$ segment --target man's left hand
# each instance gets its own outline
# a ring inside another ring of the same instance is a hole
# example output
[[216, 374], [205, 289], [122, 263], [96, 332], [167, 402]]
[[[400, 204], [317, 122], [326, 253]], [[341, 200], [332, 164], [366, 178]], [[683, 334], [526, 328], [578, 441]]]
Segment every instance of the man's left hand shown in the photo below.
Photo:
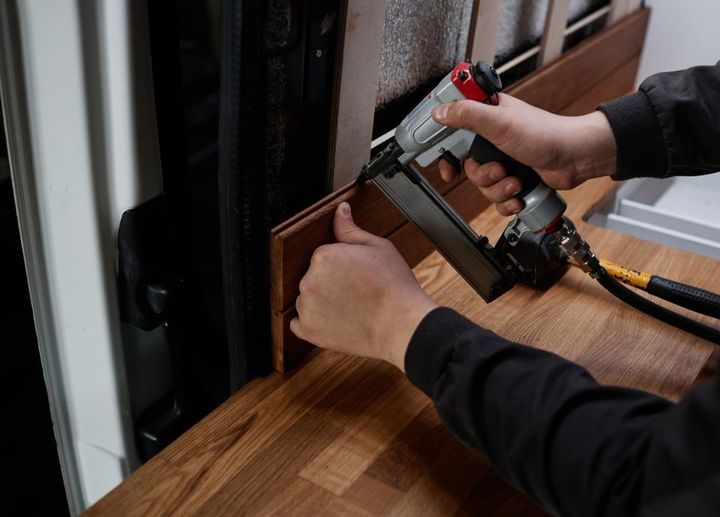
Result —
[[349, 204], [341, 203], [337, 208], [334, 219], [334, 231], [338, 243], [320, 246], [313, 255], [309, 269], [299, 284], [300, 294], [295, 302], [298, 316], [291, 321], [290, 328], [295, 335], [320, 347], [357, 355], [385, 360], [404, 370], [405, 351], [415, 330], [424, 317], [437, 306], [420, 287], [411, 271], [394, 246], [387, 240], [364, 231], [354, 223]]

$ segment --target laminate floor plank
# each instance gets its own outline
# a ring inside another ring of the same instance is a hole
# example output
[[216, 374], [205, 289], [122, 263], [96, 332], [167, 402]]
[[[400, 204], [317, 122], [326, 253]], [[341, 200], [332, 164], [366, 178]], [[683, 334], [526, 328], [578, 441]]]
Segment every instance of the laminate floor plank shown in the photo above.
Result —
[[336, 495], [342, 495], [362, 474], [387, 445], [420, 411], [427, 403], [427, 398], [416, 390], [409, 390], [404, 378], [399, 380], [365, 411], [354, 415], [342, 434], [302, 469], [300, 476], [311, 481]]
[[[267, 502], [267, 495], [281, 492], [289, 484], [297, 478], [298, 474], [306, 465], [319, 455], [343, 433], [343, 429], [330, 423], [315, 412], [307, 412], [272, 443], [267, 445], [265, 449], [223, 484], [222, 490], [217, 492], [203, 503], [197, 513], [201, 515], [256, 515]], [[262, 491], [256, 489], [260, 486], [264, 487]]]
[[[269, 444], [273, 443], [307, 413], [312, 405], [334, 394], [339, 397], [348, 392], [348, 377], [352, 378], [351, 386], [356, 386], [355, 378], [362, 378], [363, 368], [351, 368], [358, 359], [350, 357], [327, 356], [320, 354], [306, 365], [308, 370], [314, 372], [309, 376], [295, 375], [278, 388], [259, 405], [241, 418], [241, 422], [226, 420], [222, 414], [219, 420], [212, 423], [214, 429], [220, 428], [225, 430], [217, 440], [206, 442], [198, 447], [197, 435], [191, 436], [195, 446], [187, 451], [184, 447], [168, 447], [160, 456], [186, 470], [203, 471], [201, 476], [183, 502], [184, 507], [191, 511], [198, 508], [213, 495], [220, 490], [227, 480], [265, 451]], [[240, 427], [243, 432], [238, 436], [232, 430], [234, 425]], [[203, 429], [199, 429], [200, 438], [202, 442]], [[353, 372], [349, 377], [346, 368]]]
[[399, 516], [416, 517], [446, 515], [452, 515], [461, 507], [462, 503], [470, 494], [479, 480], [483, 478], [490, 468], [486, 460], [478, 453], [468, 449], [454, 439], [441, 440], [437, 445], [441, 452], [435, 463], [427, 469], [407, 493], [399, 504], [394, 507], [390, 515], [394, 517]]
[[395, 506], [401, 502], [404, 494], [396, 488], [365, 474], [361, 474], [345, 492], [342, 497], [342, 500], [350, 504], [367, 512], [367, 514], [372, 516], [389, 514]]
[[449, 432], [440, 420], [431, 402], [427, 401], [426, 405], [414, 419], [408, 423], [407, 427], [390, 442], [387, 447], [368, 467], [364, 474], [384, 484], [392, 487], [404, 493], [408, 492], [427, 469], [437, 461], [441, 451], [436, 445], [449, 438]]
[[[367, 508], [378, 501], [359, 501], [346, 497], [338, 497], [309, 481], [299, 477], [276, 497], [268, 498], [266, 506], [257, 512], [258, 516], [303, 517], [307, 516], [328, 517], [345, 516], [352, 517], [370, 517], [375, 514]], [[374, 494], [377, 499], [380, 494]], [[381, 501], [382, 504], [388, 501]]]

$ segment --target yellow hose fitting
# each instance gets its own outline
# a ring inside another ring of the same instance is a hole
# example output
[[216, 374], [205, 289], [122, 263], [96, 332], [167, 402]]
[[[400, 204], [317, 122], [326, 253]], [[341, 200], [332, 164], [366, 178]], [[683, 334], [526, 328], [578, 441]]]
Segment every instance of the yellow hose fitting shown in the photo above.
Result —
[[600, 259], [601, 266], [613, 277], [625, 283], [641, 289], [646, 289], [649, 282], [653, 275], [647, 273], [634, 270], [614, 263], [604, 259]]

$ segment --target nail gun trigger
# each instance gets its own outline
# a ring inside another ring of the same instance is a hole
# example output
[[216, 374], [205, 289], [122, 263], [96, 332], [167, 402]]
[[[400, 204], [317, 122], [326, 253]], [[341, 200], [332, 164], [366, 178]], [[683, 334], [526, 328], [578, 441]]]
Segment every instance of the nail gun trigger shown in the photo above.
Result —
[[453, 166], [456, 170], [458, 174], [463, 174], [463, 166], [461, 161], [454, 155], [449, 151], [444, 151], [440, 158], [445, 160]]

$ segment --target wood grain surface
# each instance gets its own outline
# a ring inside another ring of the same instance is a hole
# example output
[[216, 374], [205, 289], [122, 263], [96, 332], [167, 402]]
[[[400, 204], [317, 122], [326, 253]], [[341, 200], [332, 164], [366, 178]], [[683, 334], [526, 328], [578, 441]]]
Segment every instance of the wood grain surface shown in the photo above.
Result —
[[[309, 348], [288, 331], [300, 280], [306, 271], [313, 252], [320, 245], [333, 242], [332, 221], [335, 208], [342, 201], [350, 201], [357, 224], [368, 231], [391, 239], [412, 266], [433, 250], [427, 241], [383, 196], [372, 184], [359, 187], [349, 184], [273, 229], [270, 241], [271, 273], [271, 304], [273, 367], [280, 372], [293, 367]], [[561, 114], [574, 115], [591, 112], [600, 102], [615, 98], [631, 90], [634, 84], [649, 14], [648, 9], [643, 9], [583, 42], [566, 53], [560, 58], [509, 88], [508, 92], [535, 105]], [[448, 186], [440, 180], [436, 164], [423, 171], [437, 189], [447, 196], [467, 196], [472, 187], [463, 178]], [[472, 200], [455, 203], [466, 219], [475, 216], [488, 205], [480, 196], [474, 196]]]
[[[441, 424], [429, 400], [392, 367], [382, 362], [316, 350], [291, 374], [274, 373], [245, 387], [87, 511], [87, 515], [389, 515], [400, 516], [491, 515], [544, 515], [540, 509], [497, 477], [483, 457], [461, 446]], [[600, 382], [647, 390], [677, 400], [693, 383], [709, 357], [713, 346], [650, 318], [617, 301], [578, 270], [570, 270], [560, 282], [545, 292], [518, 286], [491, 304], [485, 304], [437, 253], [432, 253], [413, 268], [421, 284], [435, 299], [508, 338], [560, 354], [587, 367]], [[598, 253], [617, 262], [716, 291], [720, 289], [720, 262], [588, 225], [582, 216], [614, 188], [610, 180], [595, 180], [566, 194], [571, 216]], [[489, 206], [470, 223], [479, 231], [496, 238], [506, 222]]]

